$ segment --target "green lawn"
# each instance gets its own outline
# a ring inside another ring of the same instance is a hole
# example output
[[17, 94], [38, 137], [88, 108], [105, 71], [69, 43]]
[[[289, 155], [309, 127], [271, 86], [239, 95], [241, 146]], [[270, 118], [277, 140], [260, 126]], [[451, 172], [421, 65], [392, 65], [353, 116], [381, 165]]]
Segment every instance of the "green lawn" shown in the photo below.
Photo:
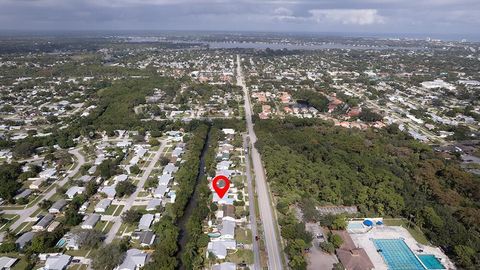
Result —
[[103, 228], [104, 228], [107, 222], [108, 221], [98, 221], [94, 228], [94, 229], [98, 231], [103, 232]]
[[124, 205], [119, 205], [113, 215], [115, 216], [119, 216], [124, 207]]
[[400, 226], [406, 228], [412, 236], [418, 243], [426, 245], [430, 245], [429, 241], [428, 240], [422, 231], [416, 226], [412, 227], [407, 225], [409, 222], [403, 219], [384, 219], [384, 224], [388, 226]]
[[117, 232], [116, 236], [121, 236], [125, 231], [125, 233], [132, 232], [133, 232], [135, 228], [135, 226], [129, 225], [125, 223], [122, 223], [122, 224]]
[[40, 208], [38, 209], [33, 213], [29, 216], [31, 217], [35, 217], [39, 215], [41, 212], [42, 214], [43, 209]]
[[107, 215], [113, 215], [119, 205], [115, 205], [111, 204], [109, 207], [108, 206], [104, 214]]
[[28, 265], [26, 260], [23, 258], [20, 259], [20, 260], [16, 262], [16, 264], [11, 268], [14, 270], [22, 270], [27, 269], [27, 265]]
[[0, 227], [1, 228], [0, 231], [3, 231], [10, 227], [16, 220], [20, 218], [20, 216], [18, 215], [8, 215], [6, 214], [2, 216], [5, 216], [3, 217], [10, 220], [5, 224]]
[[130, 208], [141, 212], [146, 212], [146, 205], [135, 205]]
[[21, 223], [19, 227], [17, 227], [14, 231], [15, 234], [18, 234], [22, 232], [28, 231], [34, 224], [34, 222], [24, 222], [22, 223]]
[[147, 197], [150, 193], [146, 191], [142, 191], [138, 193], [138, 197]]
[[244, 249], [240, 249], [228, 254], [226, 258], [226, 261], [231, 262], [238, 264], [242, 263], [251, 264], [253, 263], [253, 251], [251, 250]]
[[236, 243], [248, 244], [252, 244], [252, 234], [250, 229], [237, 228], [235, 231], [235, 240], [238, 242]]

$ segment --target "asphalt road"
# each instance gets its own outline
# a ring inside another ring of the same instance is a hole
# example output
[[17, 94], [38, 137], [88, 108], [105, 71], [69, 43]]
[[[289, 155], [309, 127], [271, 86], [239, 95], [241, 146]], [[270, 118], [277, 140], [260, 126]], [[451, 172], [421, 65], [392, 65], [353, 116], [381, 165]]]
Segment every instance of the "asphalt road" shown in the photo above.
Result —
[[[247, 182], [248, 186], [249, 202], [250, 222], [251, 226], [251, 230], [254, 238], [258, 235], [257, 227], [257, 223], [255, 211], [255, 201], [253, 185], [252, 181], [251, 168], [250, 159], [248, 155], [249, 154], [245, 154], [246, 172]], [[253, 243], [254, 263], [254, 270], [260, 270], [261, 268], [260, 259], [260, 255], [258, 242], [254, 239]], [[248, 149], [247, 137], [245, 135], [243, 138], [243, 148]]]
[[122, 219], [121, 218], [122, 214], [131, 208], [139, 193], [143, 188], [144, 185], [154, 168], [156, 164], [160, 158], [163, 151], [166, 145], [166, 141], [162, 139], [161, 144], [155, 155], [144, 172], [140, 180], [134, 193], [126, 199], [125, 205], [121, 213], [112, 220], [114, 223], [107, 235], [106, 240], [105, 238], [105, 243], [111, 243], [114, 239], [122, 223]]
[[[47, 192], [48, 193], [43, 194], [43, 198], [30, 207], [22, 210], [4, 210], [3, 212], [7, 214], [15, 214], [20, 215], [20, 218], [15, 221], [10, 227], [11, 232], [12, 231], [19, 227], [19, 226], [35, 212], [39, 209], [38, 205], [41, 201], [50, 199], [56, 192], [56, 188], [54, 188]], [[80, 148], [76, 148], [68, 152], [74, 155], [77, 159], [76, 165], [64, 179], [55, 183], [61, 187], [65, 185], [79, 170], [84, 163], [85, 165], [85, 160], [84, 156], [80, 154]]]
[[256, 187], [258, 198], [258, 203], [260, 211], [260, 217], [263, 225], [264, 233], [264, 242], [266, 247], [268, 258], [268, 268], [274, 270], [283, 270], [281, 250], [277, 236], [277, 230], [278, 226], [273, 211], [273, 207], [270, 198], [270, 194], [268, 189], [264, 170], [259, 152], [254, 145], [257, 140], [253, 127], [252, 118], [252, 111], [249, 92], [246, 86], [241, 66], [240, 56], [237, 54], [237, 85], [241, 86], [244, 91], [245, 109], [245, 113], [247, 125], [247, 132], [251, 143], [250, 152], [252, 159], [253, 167], [255, 175]]

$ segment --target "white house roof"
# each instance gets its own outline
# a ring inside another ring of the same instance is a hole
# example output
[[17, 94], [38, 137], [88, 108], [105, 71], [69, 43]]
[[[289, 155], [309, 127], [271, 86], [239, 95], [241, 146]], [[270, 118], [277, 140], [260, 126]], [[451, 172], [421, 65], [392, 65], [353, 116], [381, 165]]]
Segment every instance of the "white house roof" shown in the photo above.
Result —
[[130, 249], [126, 251], [126, 256], [124, 260], [121, 265], [117, 267], [117, 270], [136, 270], [138, 266], [139, 267], [144, 265], [147, 257], [147, 254], [137, 249]]
[[63, 254], [59, 255], [51, 256], [49, 256], [46, 261], [44, 269], [47, 270], [61, 270], [66, 269], [72, 258], [71, 256]]
[[227, 249], [236, 249], [236, 241], [234, 240], [224, 239], [222, 240], [218, 240], [209, 242], [208, 247], [207, 246], [208, 251], [213, 253], [217, 258], [222, 259], [226, 257], [227, 253]]
[[111, 204], [111, 200], [106, 198], [101, 200], [100, 200], [95, 207], [95, 209], [102, 209], [106, 210], [109, 205]]
[[73, 198], [76, 194], [80, 193], [84, 193], [82, 192], [85, 191], [85, 187], [73, 186], [74, 187], [70, 187], [67, 191], [66, 194], [69, 198]]
[[128, 175], [124, 174], [120, 174], [122, 175], [118, 175], [114, 177], [114, 181], [117, 182], [119, 182], [124, 181], [128, 179]]
[[225, 262], [223, 263], [212, 266], [212, 270], [236, 270], [236, 264], [229, 262]]
[[99, 191], [106, 194], [108, 198], [114, 198], [116, 194], [115, 186], [111, 185], [113, 186], [106, 186], [102, 187]]
[[170, 174], [174, 173], [179, 169], [172, 163], [168, 163], [165, 167], [163, 171], [163, 174]]
[[94, 214], [90, 215], [83, 223], [82, 226], [91, 226], [91, 227], [95, 226], [95, 225], [100, 219], [100, 215], [96, 214]]
[[164, 174], [159, 177], [159, 183], [157, 184], [167, 186], [172, 178], [174, 178], [170, 175], [172, 174]]
[[78, 180], [83, 182], [87, 182], [91, 181], [93, 177], [88, 175], [83, 175], [85, 176], [81, 176]]
[[5, 257], [0, 257], [0, 269], [8, 269], [19, 259], [15, 258]]
[[141, 218], [139, 222], [138, 228], [141, 230], [147, 230], [149, 229], [152, 222], [154, 218], [154, 215], [150, 214], [144, 214]]
[[156, 189], [154, 193], [154, 196], [158, 198], [162, 198], [165, 194], [168, 188], [167, 186], [163, 185], [159, 185]]
[[222, 228], [220, 231], [222, 235], [230, 236], [234, 236], [235, 230], [235, 225], [236, 227], [235, 221], [231, 221], [231, 220], [224, 219], [222, 222]]
[[149, 201], [147, 205], [146, 210], [149, 211], [156, 210], [157, 206], [161, 205], [161, 200], [159, 199], [153, 199]]

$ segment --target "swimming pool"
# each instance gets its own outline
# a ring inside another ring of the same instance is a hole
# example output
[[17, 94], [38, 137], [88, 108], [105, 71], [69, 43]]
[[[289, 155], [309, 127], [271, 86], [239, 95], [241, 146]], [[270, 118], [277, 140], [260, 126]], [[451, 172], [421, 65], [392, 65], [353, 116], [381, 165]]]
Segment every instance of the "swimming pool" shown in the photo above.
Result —
[[441, 263], [434, 255], [426, 254], [420, 254], [422, 255], [417, 255], [418, 257], [427, 268], [427, 269], [431, 270], [436, 269], [434, 270], [441, 269], [445, 269], [445, 268]]
[[422, 264], [419, 260], [402, 239], [374, 239], [373, 241], [375, 246], [379, 252], [382, 256], [388, 266], [388, 270], [425, 270]]

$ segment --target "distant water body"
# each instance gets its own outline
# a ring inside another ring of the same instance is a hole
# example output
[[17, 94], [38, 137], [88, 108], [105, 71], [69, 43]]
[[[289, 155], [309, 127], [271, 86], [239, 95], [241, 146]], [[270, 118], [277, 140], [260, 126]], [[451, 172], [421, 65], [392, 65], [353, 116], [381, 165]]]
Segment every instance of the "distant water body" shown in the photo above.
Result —
[[257, 42], [200, 42], [198, 43], [206, 44], [212, 49], [233, 49], [237, 48], [246, 49], [256, 49], [263, 50], [268, 48], [275, 50], [285, 49], [292, 50], [313, 50], [336, 49], [346, 49], [369, 50], [378, 50], [395, 49], [416, 50], [420, 50], [425, 48], [417, 47], [409, 47], [391, 46], [351, 45], [336, 43], [312, 44], [299, 44], [279, 43]]

